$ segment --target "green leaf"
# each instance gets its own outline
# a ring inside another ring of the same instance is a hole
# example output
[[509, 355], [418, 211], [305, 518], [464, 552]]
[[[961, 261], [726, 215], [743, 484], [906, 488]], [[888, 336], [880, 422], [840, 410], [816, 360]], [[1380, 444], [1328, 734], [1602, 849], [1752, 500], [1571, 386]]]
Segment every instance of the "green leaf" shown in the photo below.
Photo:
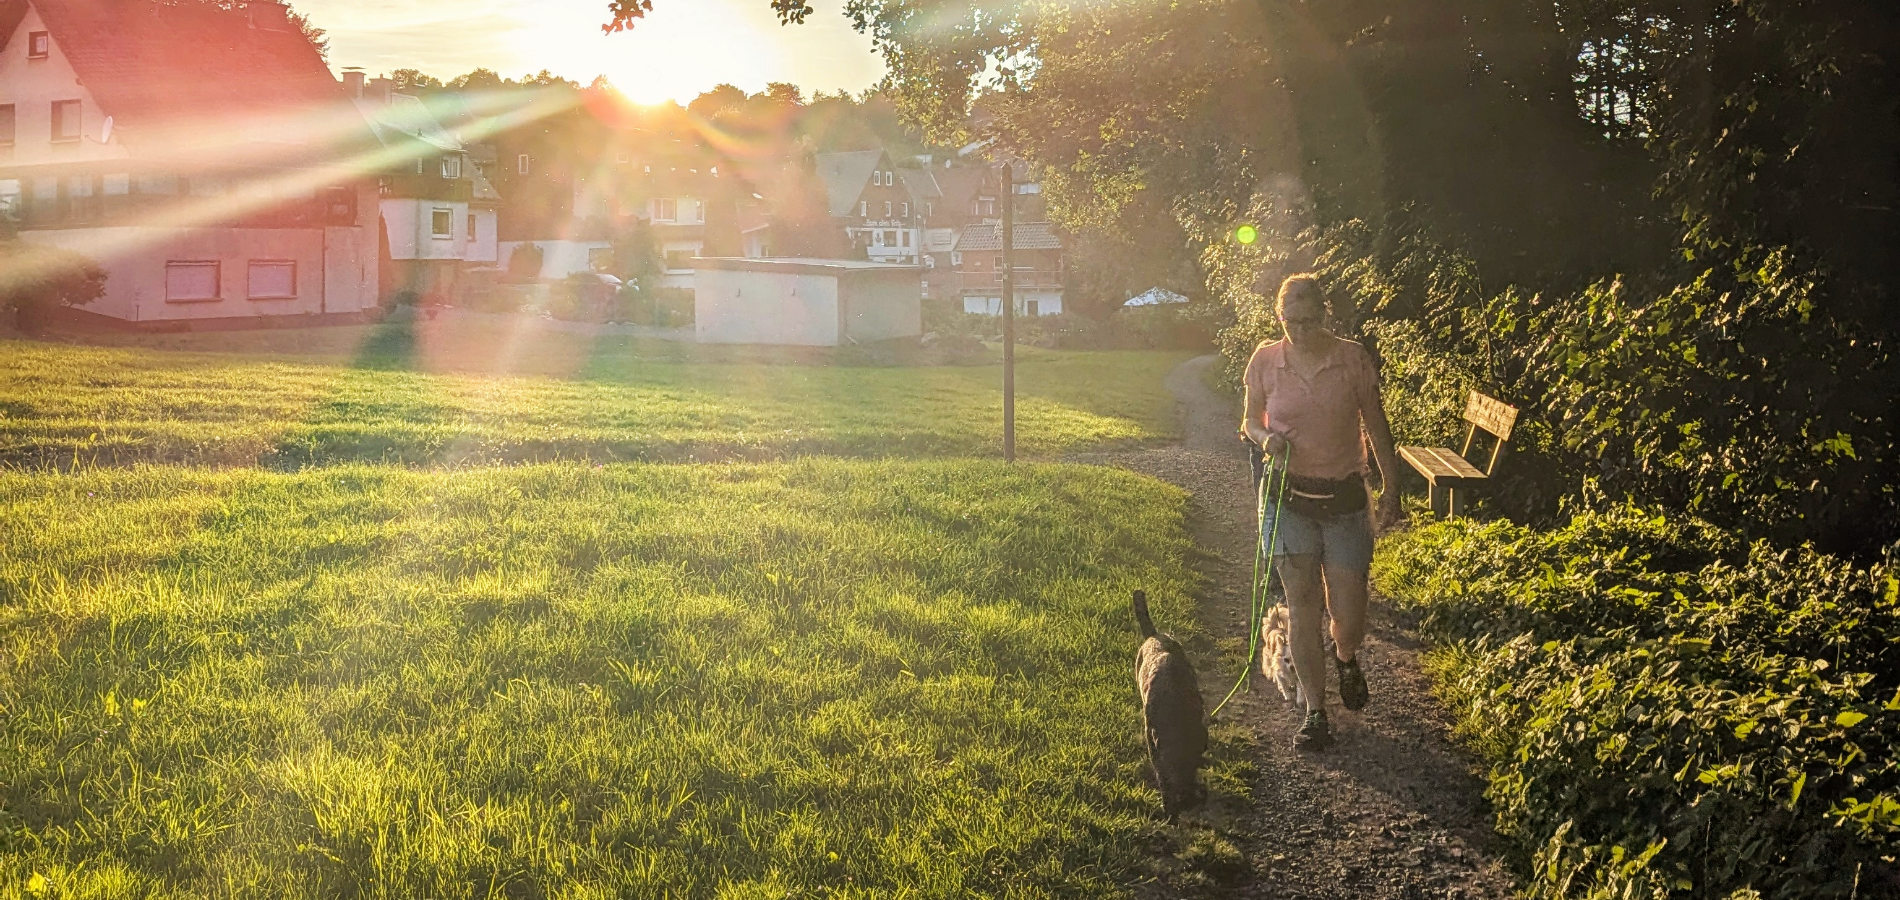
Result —
[[1845, 711], [1836, 716], [1834, 723], [1844, 727], [1851, 727], [1868, 718], [1866, 714], [1854, 711]]
[[1797, 777], [1792, 786], [1791, 795], [1789, 803], [1790, 810], [1794, 807], [1798, 801], [1807, 780], [1807, 773], [1804, 771]]

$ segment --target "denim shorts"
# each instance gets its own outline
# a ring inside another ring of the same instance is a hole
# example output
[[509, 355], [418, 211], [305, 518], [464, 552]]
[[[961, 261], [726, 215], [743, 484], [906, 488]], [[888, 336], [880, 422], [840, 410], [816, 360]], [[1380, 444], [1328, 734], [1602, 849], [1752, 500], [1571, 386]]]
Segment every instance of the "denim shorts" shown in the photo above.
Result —
[[1349, 512], [1319, 517], [1306, 515], [1285, 504], [1279, 511], [1277, 532], [1275, 507], [1269, 498], [1264, 517], [1264, 526], [1261, 536], [1262, 545], [1275, 541], [1271, 551], [1275, 557], [1303, 554], [1317, 554], [1323, 567], [1368, 572], [1371, 564], [1374, 543], [1369, 506]]

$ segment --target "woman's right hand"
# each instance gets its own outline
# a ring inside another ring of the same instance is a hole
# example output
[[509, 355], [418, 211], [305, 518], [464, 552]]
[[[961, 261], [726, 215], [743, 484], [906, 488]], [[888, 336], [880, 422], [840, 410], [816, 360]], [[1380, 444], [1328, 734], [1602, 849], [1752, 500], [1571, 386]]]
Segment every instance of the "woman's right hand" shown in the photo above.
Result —
[[1287, 453], [1290, 445], [1285, 436], [1277, 432], [1269, 432], [1262, 446], [1265, 453], [1270, 456], [1281, 457]]

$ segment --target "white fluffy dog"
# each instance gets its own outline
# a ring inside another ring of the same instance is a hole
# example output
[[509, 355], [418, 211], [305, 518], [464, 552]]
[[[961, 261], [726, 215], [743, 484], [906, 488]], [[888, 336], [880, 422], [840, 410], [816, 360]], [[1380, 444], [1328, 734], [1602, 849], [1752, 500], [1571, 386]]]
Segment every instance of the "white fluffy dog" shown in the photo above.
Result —
[[1304, 699], [1294, 665], [1290, 636], [1288, 613], [1285, 604], [1275, 604], [1261, 622], [1262, 651], [1260, 661], [1262, 673], [1271, 680], [1284, 699], [1303, 706]]

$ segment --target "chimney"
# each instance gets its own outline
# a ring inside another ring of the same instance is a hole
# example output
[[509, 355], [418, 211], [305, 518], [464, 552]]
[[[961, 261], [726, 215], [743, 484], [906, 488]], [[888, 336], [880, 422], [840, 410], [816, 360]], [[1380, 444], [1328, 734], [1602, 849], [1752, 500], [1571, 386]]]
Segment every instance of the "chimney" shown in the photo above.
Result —
[[251, 28], [259, 30], [278, 31], [291, 31], [287, 6], [276, 0], [250, 0], [245, 7], [249, 15], [249, 23]]
[[391, 103], [393, 92], [394, 80], [387, 77], [380, 77], [368, 80], [367, 98], [379, 103], [386, 104]]
[[352, 98], [362, 98], [364, 94], [365, 78], [365, 73], [361, 68], [351, 67], [344, 70], [342, 81], [347, 95]]

